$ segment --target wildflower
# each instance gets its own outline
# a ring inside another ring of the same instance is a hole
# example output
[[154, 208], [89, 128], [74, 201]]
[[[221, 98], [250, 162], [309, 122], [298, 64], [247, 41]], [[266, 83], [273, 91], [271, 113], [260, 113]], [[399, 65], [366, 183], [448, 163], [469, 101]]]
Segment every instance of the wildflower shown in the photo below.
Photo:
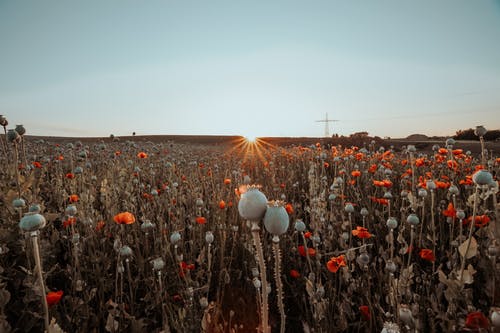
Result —
[[68, 217], [67, 219], [63, 221], [63, 228], [67, 228], [67, 227], [75, 224], [76, 222], [76, 218], [74, 217]]
[[462, 185], [473, 185], [473, 183], [472, 176], [467, 175], [465, 179], [459, 181], [459, 184]]
[[351, 172], [351, 176], [354, 177], [359, 177], [361, 176], [361, 172], [359, 170], [355, 170]]
[[327, 268], [330, 272], [335, 273], [342, 267], [346, 266], [345, 257], [344, 255], [341, 255], [337, 257], [332, 257], [327, 263]]
[[308, 255], [310, 257], [314, 257], [316, 254], [316, 250], [313, 248], [308, 248], [307, 250], [307, 254], [306, 256], [306, 251], [304, 245], [300, 245], [298, 246], [298, 250], [299, 254], [303, 257], [306, 257]]
[[382, 187], [389, 188], [394, 184], [390, 181], [391, 180], [385, 179], [380, 181], [378, 180], [373, 180], [373, 184], [378, 187]]
[[71, 173], [68, 173], [64, 176], [68, 179], [74, 179], [75, 177], [75, 175], [74, 174], [70, 172]]
[[422, 259], [432, 262], [436, 261], [435, 260], [435, 256], [432, 250], [428, 249], [421, 249], [419, 255]]
[[415, 166], [420, 167], [424, 165], [425, 163], [425, 158], [417, 158], [415, 161]]
[[311, 236], [312, 235], [311, 232], [308, 231], [304, 233], [304, 238], [309, 239]]
[[34, 163], [33, 161], [33, 166], [36, 168], [42, 168], [42, 164], [40, 162], [36, 161]]
[[484, 329], [488, 329], [489, 327], [489, 322], [485, 315], [482, 312], [478, 311], [476, 312], [472, 312], [467, 315], [465, 323], [465, 326], [470, 329], [476, 329], [474, 330]]
[[57, 304], [61, 299], [63, 295], [63, 291], [61, 289], [60, 291], [52, 292], [48, 292], [46, 296], [47, 304], [50, 306]]
[[377, 169], [377, 165], [375, 164], [373, 164], [369, 167], [368, 172], [371, 173], [375, 173]]
[[[478, 227], [483, 227], [487, 225], [490, 221], [490, 218], [485, 214], [481, 215], [475, 216], [475, 226]], [[463, 224], [467, 225], [468, 224], [472, 221], [472, 216], [471, 216], [464, 220], [463, 219]]]
[[118, 224], [133, 224], [135, 221], [135, 217], [132, 213], [128, 212], [121, 212], [114, 216], [114, 221]]
[[381, 198], [371, 197], [371, 199], [372, 201], [377, 203], [383, 205], [387, 206], [389, 204], [389, 200], [385, 198]]
[[352, 230], [352, 235], [362, 239], [366, 239], [372, 237], [372, 235], [368, 232], [367, 228], [361, 227], [362, 226], [357, 226], [355, 230]]
[[285, 206], [286, 212], [289, 214], [293, 214], [294, 210], [292, 204], [288, 203]]
[[224, 181], [225, 186], [226, 185], [230, 185], [231, 183], [231, 179], [229, 178], [225, 178]]
[[195, 218], [196, 223], [197, 223], [201, 225], [206, 224], [207, 221], [205, 217], [199, 216]]
[[366, 321], [369, 321], [371, 317], [370, 310], [368, 306], [366, 305], [361, 305], [359, 308], [360, 311], [363, 319]]
[[446, 210], [443, 211], [443, 215], [447, 217], [455, 218], [456, 214], [456, 211], [453, 205], [454, 204], [450, 202]]
[[143, 159], [145, 159], [149, 156], [144, 152], [139, 152], [137, 155], [138, 158]]
[[75, 194], [73, 194], [69, 196], [69, 199], [70, 203], [75, 203], [79, 201], [79, 196]]
[[297, 270], [293, 269], [291, 269], [290, 272], [290, 276], [295, 279], [299, 278], [301, 275]]
[[220, 209], [225, 209], [226, 205], [225, 201], [224, 200], [220, 200], [218, 205]]
[[96, 225], [96, 231], [99, 231], [103, 229], [105, 225], [105, 222], [101, 220], [102, 221], [99, 221]]

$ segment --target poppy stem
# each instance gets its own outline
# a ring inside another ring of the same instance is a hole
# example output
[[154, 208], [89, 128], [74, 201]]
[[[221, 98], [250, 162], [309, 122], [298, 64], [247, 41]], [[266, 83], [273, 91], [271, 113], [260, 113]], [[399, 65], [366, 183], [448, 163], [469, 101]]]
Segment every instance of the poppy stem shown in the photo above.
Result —
[[279, 239], [276, 235], [276, 239], [273, 237], [273, 248], [275, 260], [275, 281], [277, 289], [277, 300], [278, 306], [280, 313], [280, 333], [285, 333], [286, 324], [286, 320], [284, 304], [283, 299], [284, 295], [283, 294], [283, 287], [281, 279], [281, 252], [279, 246]]
[[45, 329], [48, 330], [49, 328], [49, 314], [48, 305], [46, 297], [46, 293], [45, 289], [43, 276], [42, 269], [40, 254], [38, 240], [38, 230], [31, 233], [32, 244], [33, 246], [33, 253], [36, 265], [36, 268], [41, 289], [42, 293], [42, 304], [44, 311], [44, 317]]
[[465, 266], [465, 263], [470, 246], [471, 242], [472, 235], [475, 223], [476, 214], [478, 197], [479, 187], [477, 184], [475, 188], [473, 207], [473, 212], [472, 219], [470, 223], [470, 226], [468, 236], [466, 249], [463, 256], [462, 255], [462, 260], [459, 277], [459, 283], [462, 284], [463, 274]]
[[262, 327], [262, 333], [269, 333], [268, 320], [268, 297], [267, 286], [266, 267], [261, 240], [260, 239], [260, 228], [256, 222], [252, 220], [252, 232], [254, 243], [257, 253], [257, 258], [259, 265], [260, 274], [262, 285], [261, 289], [262, 299], [261, 309]]

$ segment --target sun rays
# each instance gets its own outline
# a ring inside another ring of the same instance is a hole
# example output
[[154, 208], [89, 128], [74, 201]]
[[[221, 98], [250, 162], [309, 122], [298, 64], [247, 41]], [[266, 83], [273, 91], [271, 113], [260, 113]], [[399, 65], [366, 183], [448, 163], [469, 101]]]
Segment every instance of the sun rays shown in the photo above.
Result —
[[270, 150], [274, 150], [275, 146], [267, 142], [263, 138], [259, 138], [254, 136], [241, 136], [233, 141], [233, 147], [227, 153], [231, 155], [235, 154], [240, 156], [242, 163], [255, 163], [257, 160], [264, 164], [268, 159], [266, 155], [268, 154]]

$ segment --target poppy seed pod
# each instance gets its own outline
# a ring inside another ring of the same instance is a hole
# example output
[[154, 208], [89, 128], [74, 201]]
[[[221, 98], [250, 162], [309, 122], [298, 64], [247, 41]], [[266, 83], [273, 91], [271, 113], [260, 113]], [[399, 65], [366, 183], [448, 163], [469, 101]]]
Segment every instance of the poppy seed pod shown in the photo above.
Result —
[[14, 130], [13, 129], [9, 129], [7, 133], [7, 141], [11, 143], [15, 143], [19, 142], [21, 138], [19, 134]]
[[426, 183], [426, 185], [427, 189], [431, 191], [435, 190], [437, 186], [436, 185], [434, 181], [430, 180], [429, 179]]
[[387, 272], [392, 273], [396, 272], [397, 268], [396, 264], [392, 261], [390, 260], [388, 261], [387, 262], [385, 268]]
[[419, 219], [417, 215], [413, 213], [409, 214], [406, 221], [411, 225], [414, 226], [418, 225], [420, 223]]
[[132, 256], [133, 253], [131, 248], [129, 246], [125, 245], [121, 247], [119, 252], [121, 257], [127, 258], [131, 256]]
[[461, 220], [463, 220], [465, 217], [465, 213], [462, 209], [458, 209], [456, 212], [456, 217]]
[[159, 271], [163, 269], [165, 265], [165, 264], [164, 260], [160, 257], [153, 260], [151, 262], [155, 271]]
[[4, 115], [0, 115], [0, 126], [6, 127], [8, 124], [8, 122], [5, 116]]
[[13, 208], [19, 209], [23, 208], [27, 205], [26, 204], [25, 200], [21, 198], [18, 198], [13, 200], [12, 205], [15, 207]]
[[306, 228], [306, 227], [305, 223], [301, 220], [297, 220], [295, 223], [294, 227], [296, 231], [301, 232], [303, 232]]
[[456, 141], [452, 138], [448, 138], [445, 143], [447, 147], [448, 146], [452, 146], [456, 144]]
[[360, 266], [364, 266], [368, 264], [370, 261], [370, 256], [366, 253], [361, 253], [357, 258], [357, 262]]
[[484, 126], [480, 125], [481, 126], [476, 126], [475, 131], [474, 129], [474, 134], [479, 137], [483, 137], [487, 132], [487, 130]]
[[170, 237], [170, 241], [172, 244], [176, 244], [179, 240], [180, 242], [181, 236], [179, 232], [173, 232]]
[[214, 236], [212, 232], [211, 231], [207, 231], [205, 235], [205, 241], [209, 244], [213, 243], [214, 239]]
[[241, 217], [247, 220], [254, 221], [258, 221], [262, 219], [266, 211], [267, 207], [267, 198], [256, 186], [250, 186], [247, 188], [247, 192], [243, 193], [238, 204], [238, 210]]
[[66, 207], [65, 212], [67, 215], [72, 216], [76, 215], [77, 214], [77, 210], [76, 206], [72, 205], [70, 205]]
[[499, 307], [495, 307], [491, 309], [491, 315], [490, 317], [492, 324], [495, 328], [499, 328], [500, 326], [500, 309]]
[[145, 220], [141, 225], [141, 230], [146, 233], [153, 229], [154, 229], [155, 225], [149, 220]]
[[26, 131], [23, 125], [16, 125], [15, 130], [20, 136], [23, 136], [26, 132]]
[[41, 206], [38, 204], [32, 204], [31, 206], [30, 204], [29, 211], [31, 213], [40, 213], [41, 209]]
[[474, 173], [472, 178], [475, 184], [480, 185], [488, 185], [493, 182], [493, 178], [491, 173], [487, 171], [483, 170], [480, 170]]
[[347, 203], [344, 208], [345, 211], [350, 214], [351, 212], [352, 214], [355, 210], [354, 207], [351, 203]]
[[203, 207], [204, 203], [202, 199], [201, 198], [197, 198], [196, 201], [196, 207], [200, 208]]
[[392, 199], [393, 197], [391, 192], [389, 191], [388, 191], [384, 193], [383, 198], [388, 199]]
[[395, 229], [398, 225], [398, 221], [393, 217], [389, 217], [387, 221], [386, 222], [387, 227], [390, 229]]
[[30, 232], [38, 230], [42, 228], [46, 225], [46, 220], [41, 214], [35, 213], [28, 213], [23, 216], [23, 217], [19, 223], [19, 227], [24, 231], [26, 232]]
[[286, 232], [289, 226], [289, 217], [287, 212], [284, 206], [284, 202], [276, 201], [268, 205], [265, 213], [264, 220], [264, 225], [267, 231], [275, 236], [279, 236]]
[[413, 145], [408, 145], [407, 147], [407, 151], [411, 153], [417, 152], [416, 151], [416, 147]]
[[360, 214], [364, 217], [368, 216], [369, 214], [369, 212], [367, 208], [363, 207], [360, 211]]
[[448, 190], [450, 194], [454, 195], [458, 195], [460, 193], [458, 187], [455, 185], [451, 185]]
[[428, 194], [426, 190], [424, 189], [419, 189], [418, 194], [419, 197], [423, 198], [427, 197]]

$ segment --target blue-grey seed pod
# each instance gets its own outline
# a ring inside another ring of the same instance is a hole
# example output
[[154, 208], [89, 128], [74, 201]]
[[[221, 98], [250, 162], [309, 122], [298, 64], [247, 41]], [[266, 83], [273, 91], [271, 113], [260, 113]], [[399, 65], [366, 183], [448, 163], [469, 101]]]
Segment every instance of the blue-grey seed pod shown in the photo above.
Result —
[[296, 220], [296, 221], [294, 225], [295, 230], [299, 232], [301, 232], [305, 231], [306, 227], [305, 223], [301, 220]]
[[25, 200], [21, 198], [18, 198], [13, 200], [12, 205], [17, 209], [21, 209], [25, 207], [26, 205], [26, 204]]
[[361, 215], [364, 216], [368, 216], [369, 214], [369, 212], [367, 208], [363, 207], [360, 211]]
[[7, 141], [11, 143], [16, 143], [20, 141], [21, 139], [20, 135], [14, 130], [13, 129], [9, 129], [7, 133]]
[[454, 195], [458, 195], [460, 192], [457, 186], [455, 185], [451, 185], [448, 190], [450, 194]]
[[181, 235], [180, 233], [176, 231], [177, 232], [173, 232], [170, 236], [170, 242], [173, 244], [175, 244], [181, 240]]
[[66, 215], [73, 216], [77, 214], [77, 209], [75, 205], [68, 205], [65, 210]]
[[458, 209], [456, 212], [456, 216], [459, 220], [463, 220], [465, 217], [465, 213], [462, 209]]
[[38, 230], [42, 228], [46, 225], [46, 220], [41, 214], [35, 213], [28, 213], [23, 216], [23, 217], [19, 223], [19, 227], [24, 231], [26, 232], [30, 232]]
[[386, 222], [387, 227], [390, 229], [395, 229], [398, 225], [398, 221], [393, 217], [389, 217], [387, 221]]
[[121, 257], [127, 258], [132, 256], [133, 252], [131, 248], [129, 246], [125, 245], [121, 247], [119, 252]]
[[487, 130], [484, 126], [480, 125], [481, 126], [476, 126], [476, 127], [474, 131], [475, 135], [479, 137], [483, 137], [487, 132]]
[[272, 234], [276, 236], [282, 235], [288, 230], [289, 224], [289, 217], [287, 212], [282, 202], [274, 202], [268, 205], [264, 216], [264, 225], [267, 231]]
[[262, 219], [265, 214], [267, 207], [267, 199], [265, 195], [256, 187], [249, 186], [247, 192], [242, 194], [240, 200], [238, 204], [238, 210], [241, 217], [247, 220], [254, 221], [258, 221]]
[[347, 203], [344, 208], [345, 212], [349, 213], [353, 213], [355, 211], [354, 207], [351, 203]]
[[20, 136], [23, 136], [26, 132], [26, 130], [23, 125], [16, 125], [15, 130]]
[[407, 223], [414, 226], [418, 225], [420, 222], [419, 218], [418, 217], [415, 213], [412, 213], [408, 215], [407, 219]]
[[491, 173], [485, 170], [480, 170], [476, 172], [475, 172], [472, 177], [475, 184], [480, 185], [488, 185], [493, 182], [493, 178]]
[[448, 138], [445, 143], [446, 143], [446, 146], [452, 146], [456, 144], [456, 141], [452, 138]]

